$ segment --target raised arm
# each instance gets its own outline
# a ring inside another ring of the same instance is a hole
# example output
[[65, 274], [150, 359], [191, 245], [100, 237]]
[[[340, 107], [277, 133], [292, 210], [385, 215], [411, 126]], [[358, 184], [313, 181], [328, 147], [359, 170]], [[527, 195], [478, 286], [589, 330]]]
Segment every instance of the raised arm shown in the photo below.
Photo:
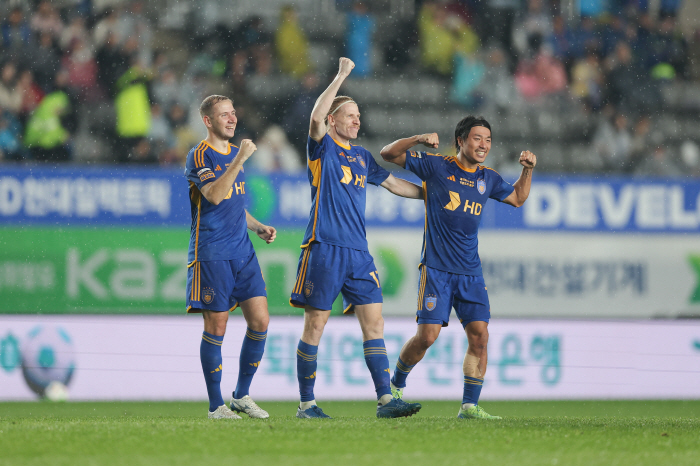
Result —
[[353, 61], [342, 56], [339, 61], [339, 70], [334, 79], [328, 87], [319, 97], [315, 103], [311, 116], [309, 134], [311, 138], [319, 143], [326, 133], [325, 119], [337, 94], [340, 87], [355, 66]]
[[400, 178], [397, 178], [390, 174], [388, 178], [379, 185], [394, 194], [403, 197], [417, 199], [423, 199], [423, 194], [422, 187]]
[[514, 190], [503, 202], [516, 207], [522, 206], [528, 197], [530, 190], [532, 177], [532, 173], [537, 161], [535, 154], [527, 150], [521, 152], [519, 161], [523, 168], [520, 177], [513, 185]]
[[246, 214], [247, 228], [255, 233], [268, 244], [272, 243], [276, 237], [276, 229], [273, 227], [264, 225], [256, 219], [246, 210]]
[[222, 176], [212, 182], [202, 186], [201, 191], [202, 195], [212, 204], [217, 205], [227, 196], [232, 187], [234, 182], [244, 163], [252, 154], [256, 150], [256, 146], [250, 139], [243, 139], [241, 143], [238, 153]]
[[421, 144], [431, 148], [437, 148], [439, 145], [439, 139], [437, 133], [425, 133], [427, 134], [417, 135], [410, 137], [397, 140], [387, 145], [381, 150], [380, 154], [385, 161], [397, 164], [405, 169], [406, 151], [417, 144]]

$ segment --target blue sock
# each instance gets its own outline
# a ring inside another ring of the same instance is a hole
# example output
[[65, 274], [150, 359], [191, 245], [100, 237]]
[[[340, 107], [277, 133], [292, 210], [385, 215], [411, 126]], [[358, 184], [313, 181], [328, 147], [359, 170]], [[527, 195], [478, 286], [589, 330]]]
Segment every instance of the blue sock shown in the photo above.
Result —
[[383, 339], [376, 339], [372, 340], [368, 340], [363, 343], [365, 361], [373, 379], [378, 399], [387, 394], [391, 394], [390, 381], [390, 368], [384, 341]]
[[222, 374], [222, 362], [221, 347], [224, 336], [216, 336], [203, 331], [200, 349], [200, 359], [207, 388], [209, 403], [209, 411], [213, 412], [220, 406], [224, 404], [220, 389], [220, 385]]
[[241, 350], [239, 361], [239, 371], [237, 385], [233, 395], [234, 399], [240, 399], [249, 394], [250, 385], [259, 365], [263, 355], [267, 335], [267, 331], [263, 332], [256, 332], [247, 327]]
[[415, 365], [409, 365], [405, 363], [399, 358], [398, 359], [393, 376], [391, 380], [395, 387], [400, 388], [406, 388], [406, 381], [407, 377]]
[[297, 354], [297, 376], [299, 385], [300, 397], [301, 401], [304, 402], [315, 400], [313, 390], [316, 378], [318, 346], [308, 344], [300, 340], [298, 345]]
[[464, 384], [463, 399], [462, 403], [469, 403], [478, 404], [479, 398], [483, 384], [483, 378], [475, 378], [464, 376]]

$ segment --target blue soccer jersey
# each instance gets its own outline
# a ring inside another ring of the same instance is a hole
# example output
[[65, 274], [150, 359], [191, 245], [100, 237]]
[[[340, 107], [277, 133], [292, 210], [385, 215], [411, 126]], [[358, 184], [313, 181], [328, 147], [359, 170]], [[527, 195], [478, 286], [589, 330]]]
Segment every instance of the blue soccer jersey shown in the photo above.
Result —
[[201, 188], [206, 184], [214, 181], [224, 173], [238, 152], [238, 148], [232, 144], [229, 145], [229, 152], [224, 154], [213, 149], [205, 140], [187, 154], [185, 175], [189, 181], [192, 224], [188, 255], [188, 264], [197, 261], [231, 260], [250, 256], [254, 251], [247, 233], [247, 223], [245, 207], [245, 178], [242, 167], [232, 187], [225, 199], [217, 205], [211, 204], [201, 193]]
[[484, 206], [490, 197], [501, 202], [512, 193], [514, 188], [501, 177], [496, 171], [481, 165], [474, 169], [468, 169], [462, 166], [456, 158], [416, 151], [407, 151], [405, 167], [417, 175], [423, 182], [424, 201], [426, 206], [426, 219], [421, 263], [435, 269], [456, 274], [471, 275], [482, 275], [482, 270], [478, 250], [477, 234]]
[[359, 146], [346, 146], [339, 143], [326, 134], [319, 144], [309, 136], [307, 144], [308, 176], [311, 186], [312, 204], [309, 221], [302, 244], [303, 249], [314, 241], [365, 251], [368, 251], [365, 226], [366, 183], [379, 185], [387, 179], [390, 173], [378, 165], [369, 151]]

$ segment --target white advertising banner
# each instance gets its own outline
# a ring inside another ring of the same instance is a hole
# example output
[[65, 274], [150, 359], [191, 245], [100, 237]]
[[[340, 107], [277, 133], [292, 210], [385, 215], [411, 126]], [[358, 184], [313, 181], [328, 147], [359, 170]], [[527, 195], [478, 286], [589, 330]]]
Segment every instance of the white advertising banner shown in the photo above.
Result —
[[[490, 323], [489, 364], [481, 399], [700, 399], [700, 321], [599, 321], [513, 320], [497, 318]], [[118, 316], [0, 316], [0, 400], [33, 400], [50, 379], [66, 382], [71, 400], [198, 400], [207, 398], [199, 358], [202, 322], [198, 316], [150, 317]], [[361, 332], [355, 317], [331, 317], [319, 348], [316, 399], [372, 399], [375, 391], [363, 358]], [[463, 385], [462, 360], [468, 343], [458, 321], [454, 318], [424, 358], [411, 372], [405, 394], [408, 400], [443, 399], [460, 400]], [[298, 400], [295, 352], [304, 321], [296, 317], [272, 317], [263, 360], [252, 383], [251, 394], [257, 400]], [[240, 347], [246, 326], [241, 316], [231, 316], [222, 349], [224, 355], [222, 390], [225, 400], [235, 387]], [[388, 318], [385, 325], [385, 339], [392, 371], [402, 344], [415, 333], [415, 323], [409, 318]]]
[[[490, 230], [479, 234], [479, 249], [493, 317], [596, 318], [652, 318], [657, 317], [700, 316], [700, 242], [695, 234], [662, 234], [542, 232], [497, 232]], [[415, 315], [418, 280], [418, 265], [422, 248], [422, 233], [415, 230], [368, 230], [369, 247], [377, 263], [383, 287], [391, 280], [399, 285], [397, 292], [385, 296], [385, 315]]]

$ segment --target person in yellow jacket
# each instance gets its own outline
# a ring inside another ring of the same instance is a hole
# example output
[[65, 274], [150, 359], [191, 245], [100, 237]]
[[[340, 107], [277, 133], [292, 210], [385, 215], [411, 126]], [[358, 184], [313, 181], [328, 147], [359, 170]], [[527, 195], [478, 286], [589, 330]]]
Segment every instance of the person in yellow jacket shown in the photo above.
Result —
[[312, 69], [309, 59], [309, 45], [307, 37], [299, 24], [297, 15], [293, 6], [287, 5], [281, 9], [281, 19], [280, 24], [275, 34], [275, 43], [276, 51], [281, 71], [297, 79], [301, 79], [305, 75]]
[[68, 82], [68, 73], [60, 70], [55, 79], [55, 90], [45, 95], [39, 104], [30, 115], [25, 129], [24, 144], [29, 149], [33, 159], [39, 161], [67, 161], [71, 160], [70, 138], [77, 125], [77, 121], [75, 111], [76, 107], [72, 101], [71, 97], [65, 89]]

